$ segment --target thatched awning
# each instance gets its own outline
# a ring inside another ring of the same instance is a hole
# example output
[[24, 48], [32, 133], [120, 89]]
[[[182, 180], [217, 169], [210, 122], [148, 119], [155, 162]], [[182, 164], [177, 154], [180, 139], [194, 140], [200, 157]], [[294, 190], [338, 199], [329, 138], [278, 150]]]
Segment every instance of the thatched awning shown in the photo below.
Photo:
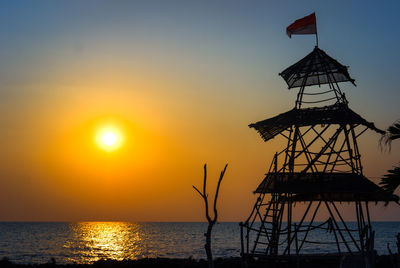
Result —
[[292, 200], [297, 201], [323, 200], [332, 201], [396, 201], [393, 196], [386, 194], [381, 188], [365, 177], [359, 174], [343, 173], [276, 173], [272, 172], [267, 174], [264, 180], [258, 187], [254, 193], [288, 193], [295, 194]]
[[381, 134], [386, 133], [382, 130], [376, 128], [374, 124], [365, 120], [359, 115], [353, 111], [345, 104], [335, 104], [330, 106], [319, 107], [299, 109], [295, 108], [272, 118], [257, 122], [248, 126], [255, 129], [256, 129], [264, 140], [264, 141], [268, 141], [291, 126], [310, 126], [322, 124], [361, 124]]
[[322, 50], [316, 47], [313, 51], [305, 57], [296, 63], [284, 70], [280, 74], [287, 84], [289, 89], [297, 87], [326, 84], [331, 83], [345, 82], [349, 81], [355, 85], [354, 80], [350, 76], [347, 70], [347, 67], [343, 65], [328, 55]]
[[367, 193], [371, 193], [381, 188], [362, 175], [347, 173], [288, 173], [278, 172], [280, 173], [269, 172], [266, 176], [262, 183], [258, 187], [254, 193], [269, 193], [273, 192], [292, 193]]
[[319, 201], [323, 201], [346, 202], [362, 201], [381, 202], [399, 202], [398, 196], [381, 191], [374, 193], [360, 194], [350, 193], [334, 193], [312, 194], [298, 194], [294, 195], [291, 199], [292, 202]]

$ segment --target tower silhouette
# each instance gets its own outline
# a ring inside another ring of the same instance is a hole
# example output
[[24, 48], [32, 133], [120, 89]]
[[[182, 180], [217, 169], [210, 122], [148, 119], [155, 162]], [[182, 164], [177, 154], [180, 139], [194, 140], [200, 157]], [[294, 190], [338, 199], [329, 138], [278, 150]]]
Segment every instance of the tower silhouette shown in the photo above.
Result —
[[[348, 82], [355, 86], [355, 80], [350, 77], [347, 67], [341, 64], [316, 46], [313, 51], [305, 57], [280, 73], [290, 89], [298, 88], [297, 98], [293, 109], [268, 119], [248, 125], [257, 131], [266, 142], [278, 136], [283, 137], [285, 146], [281, 151], [276, 153], [265, 177], [254, 192], [258, 196], [250, 215], [245, 222], [241, 223], [241, 252], [243, 257], [270, 257], [300, 255], [306, 246], [310, 248], [322, 245], [320, 253], [325, 249], [338, 255], [349, 254], [365, 254], [372, 251], [374, 235], [369, 212], [369, 202], [394, 201], [394, 196], [389, 196], [379, 187], [364, 176], [360, 152], [357, 141], [360, 135], [369, 129], [381, 134], [385, 133], [349, 108], [346, 96], [339, 87], [340, 83]], [[342, 203], [347, 203], [355, 209], [356, 223], [352, 224], [344, 221]], [[294, 206], [299, 203], [303, 204], [296, 207], [296, 215], [300, 218], [295, 222], [293, 216]], [[316, 218], [326, 220], [316, 222]]]

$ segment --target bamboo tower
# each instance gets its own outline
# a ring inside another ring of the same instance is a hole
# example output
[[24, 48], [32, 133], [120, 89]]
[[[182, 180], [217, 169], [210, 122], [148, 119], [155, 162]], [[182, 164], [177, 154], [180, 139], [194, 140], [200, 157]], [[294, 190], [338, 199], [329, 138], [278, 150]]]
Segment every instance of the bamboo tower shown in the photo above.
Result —
[[[293, 109], [268, 119], [248, 125], [257, 131], [266, 142], [276, 137], [284, 138], [286, 146], [280, 151], [276, 153], [265, 177], [254, 192], [258, 197], [248, 219], [241, 224], [241, 252], [243, 257], [267, 257], [288, 256], [302, 254], [305, 247], [333, 248], [336, 255], [351, 254], [365, 254], [372, 252], [374, 235], [369, 212], [369, 204], [381, 201], [394, 201], [394, 196], [388, 196], [376, 185], [364, 176], [360, 152], [357, 140], [367, 129], [381, 134], [385, 133], [349, 108], [347, 98], [338, 85], [346, 82], [355, 86], [355, 80], [350, 77], [347, 67], [341, 64], [316, 46], [311, 53], [279, 74], [286, 82], [289, 89], [299, 89]], [[342, 203], [350, 204], [354, 208], [357, 224], [350, 224], [344, 220]], [[301, 209], [301, 220], [293, 221], [293, 211], [296, 203], [303, 203], [296, 212], [296, 216]], [[319, 240], [311, 233], [324, 231], [324, 238]], [[318, 217], [326, 217], [325, 221], [315, 222]]]

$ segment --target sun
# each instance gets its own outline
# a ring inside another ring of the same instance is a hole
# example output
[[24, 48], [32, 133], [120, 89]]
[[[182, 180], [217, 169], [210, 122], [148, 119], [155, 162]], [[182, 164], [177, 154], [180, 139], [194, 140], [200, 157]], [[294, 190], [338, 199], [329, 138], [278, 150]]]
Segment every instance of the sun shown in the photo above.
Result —
[[114, 126], [103, 126], [97, 130], [96, 137], [96, 141], [98, 146], [105, 151], [109, 152], [114, 151], [122, 146], [124, 141], [124, 135], [123, 135], [121, 130]]
[[116, 134], [112, 132], [107, 132], [103, 134], [101, 138], [102, 141], [105, 146], [111, 146], [115, 145], [118, 140], [118, 138]]

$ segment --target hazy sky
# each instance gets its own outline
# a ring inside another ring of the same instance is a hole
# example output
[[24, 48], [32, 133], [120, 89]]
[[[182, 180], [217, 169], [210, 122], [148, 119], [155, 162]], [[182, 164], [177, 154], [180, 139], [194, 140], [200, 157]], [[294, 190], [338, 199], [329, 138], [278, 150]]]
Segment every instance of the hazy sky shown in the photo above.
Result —
[[[0, 220], [59, 221], [99, 220], [162, 221], [203, 221], [202, 202], [190, 186], [202, 184], [202, 165], [208, 162], [210, 179], [215, 181], [225, 162], [229, 163], [220, 198], [220, 221], [241, 221], [247, 217], [255, 199], [252, 193], [262, 179], [275, 151], [283, 145], [278, 138], [267, 144], [247, 125], [289, 110], [294, 106], [296, 90], [289, 91], [278, 73], [310, 52], [315, 44], [314, 36], [286, 36], [285, 27], [295, 20], [316, 11], [320, 47], [343, 64], [349, 66], [350, 75], [356, 79], [357, 88], [349, 84], [342, 85], [351, 108], [383, 130], [400, 117], [398, 80], [400, 56], [399, 51], [400, 34], [398, 14], [400, 3], [395, 1], [225, 1], [1, 1], [0, 12], [0, 190]], [[365, 175], [375, 180], [400, 161], [400, 142], [394, 142], [391, 154], [381, 152], [378, 147], [379, 134], [369, 132], [359, 139]], [[110, 123], [124, 132], [125, 144], [112, 153], [103, 151], [94, 143], [97, 129]], [[400, 220], [400, 208], [377, 206], [372, 213], [375, 220]]]

